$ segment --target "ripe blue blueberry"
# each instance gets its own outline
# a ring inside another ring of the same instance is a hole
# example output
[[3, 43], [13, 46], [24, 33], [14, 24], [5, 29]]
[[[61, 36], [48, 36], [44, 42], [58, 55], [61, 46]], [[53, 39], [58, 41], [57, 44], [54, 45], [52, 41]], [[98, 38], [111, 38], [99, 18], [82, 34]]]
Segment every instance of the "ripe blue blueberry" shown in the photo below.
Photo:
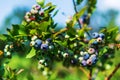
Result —
[[50, 38], [46, 39], [47, 44], [48, 43], [51, 43], [53, 41], [51, 40], [53, 39]]
[[34, 47], [36, 48], [40, 48], [41, 44], [42, 44], [42, 40], [38, 39], [34, 41], [36, 42], [35, 43]]
[[98, 38], [99, 36], [100, 35], [96, 32], [92, 33], [92, 35], [93, 38]]
[[42, 44], [41, 45], [41, 49], [43, 50], [47, 50], [49, 48], [48, 44], [44, 44], [46, 43]]
[[87, 53], [88, 54], [84, 54], [83, 56], [85, 60], [89, 58], [90, 55]]
[[95, 54], [94, 54], [90, 56], [91, 61], [94, 63], [96, 62], [97, 58]]
[[100, 33], [99, 36], [100, 37], [103, 39], [104, 39], [105, 35], [102, 33]]

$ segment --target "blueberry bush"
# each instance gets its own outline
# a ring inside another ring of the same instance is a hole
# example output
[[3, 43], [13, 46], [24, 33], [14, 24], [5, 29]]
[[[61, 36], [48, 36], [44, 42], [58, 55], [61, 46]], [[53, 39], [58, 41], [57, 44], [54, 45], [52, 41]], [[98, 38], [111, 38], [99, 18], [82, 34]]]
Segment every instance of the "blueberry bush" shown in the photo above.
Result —
[[[55, 5], [50, 2], [46, 4], [45, 4], [44, 0], [36, 0], [37, 4], [32, 6], [31, 10], [25, 14], [24, 19], [21, 24], [13, 24], [11, 29], [7, 28], [7, 34], [0, 34], [0, 80], [18, 80], [17, 76], [21, 73], [25, 71], [24, 69], [13, 69], [6, 65], [9, 63], [13, 56], [17, 54], [21, 56], [21, 55], [25, 55], [24, 58], [31, 59], [31, 60], [35, 59], [36, 60], [38, 64], [38, 68], [48, 80], [51, 80], [51, 75], [53, 74], [52, 72], [56, 66], [54, 65], [57, 63], [62, 63], [64, 67], [68, 68], [71, 67], [75, 67], [83, 72], [89, 80], [95, 80], [97, 76], [98, 72], [106, 71], [106, 65], [113, 66], [111, 65], [116, 65], [116, 66], [111, 73], [111, 74], [105, 76], [101, 75], [99, 76], [104, 76], [99, 80], [110, 80], [115, 73], [119, 68], [120, 67], [120, 63], [114, 64], [114, 58], [116, 58], [116, 53], [117, 55], [119, 54], [120, 44], [120, 37], [119, 28], [116, 26], [103, 27], [99, 32], [90, 32], [93, 28], [89, 26], [91, 17], [96, 8], [96, 0], [88, 0], [86, 5], [82, 9], [78, 11], [76, 7], [78, 5], [80, 5], [83, 0], [73, 0], [74, 10], [75, 10], [75, 14], [67, 19], [66, 22], [66, 26], [60, 30], [56, 30], [56, 27], [58, 23], [55, 23], [54, 19], [53, 19], [59, 10], [56, 10], [56, 5]], [[30, 79], [28, 80], [34, 80], [32, 79], [28, 78]]]

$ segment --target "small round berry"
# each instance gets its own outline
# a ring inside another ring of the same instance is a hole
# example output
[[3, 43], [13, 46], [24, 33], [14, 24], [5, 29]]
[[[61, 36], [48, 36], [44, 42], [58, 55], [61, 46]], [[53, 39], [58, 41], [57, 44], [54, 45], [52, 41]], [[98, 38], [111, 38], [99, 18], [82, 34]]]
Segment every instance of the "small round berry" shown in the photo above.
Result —
[[40, 48], [41, 44], [42, 44], [42, 40], [38, 39], [34, 41], [36, 42], [35, 43], [34, 47], [36, 48]]
[[68, 53], [64, 53], [63, 56], [64, 57], [66, 58], [70, 56], [69, 55]]
[[83, 56], [85, 60], [89, 58], [90, 55], [87, 53], [88, 54], [84, 54]]
[[27, 15], [23, 18], [28, 19], [29, 19], [29, 16]]
[[88, 53], [92, 54], [95, 53], [95, 49], [93, 48], [89, 48], [88, 51]]
[[28, 12], [27, 11], [26, 16], [30, 16], [31, 14], [32, 13]]
[[72, 63], [73, 65], [77, 64], [77, 60], [76, 59], [72, 59], [71, 61], [71, 65]]
[[77, 45], [77, 43], [74, 43], [74, 47], [78, 46]]
[[28, 18], [28, 19], [25, 20], [28, 22], [30, 22], [32, 20]]
[[35, 16], [30, 16], [29, 20], [30, 19], [32, 21], [36, 20], [35, 19]]
[[38, 10], [33, 9], [32, 8], [30, 12], [33, 14], [37, 14], [38, 12]]
[[88, 63], [84, 60], [80, 63], [84, 66], [88, 65], [86, 64]]
[[40, 11], [39, 14], [41, 16], [45, 15], [44, 14], [44, 11]]
[[30, 46], [34, 46], [35, 45], [35, 41], [31, 41], [30, 44]]
[[55, 46], [51, 45], [50, 44], [49, 49], [54, 49], [54, 47]]
[[93, 63], [95, 63], [97, 59], [97, 58], [95, 54], [94, 54], [92, 55], [91, 55], [89, 59], [91, 59]]
[[43, 64], [45, 61], [46, 60], [39, 60], [39, 64]]
[[6, 49], [9, 48], [9, 45], [6, 45], [5, 47]]
[[48, 44], [42, 44], [41, 47], [42, 50], [47, 50], [49, 48]]
[[66, 34], [65, 37], [67, 40], [70, 36]]
[[82, 52], [81, 50], [80, 55], [83, 56], [84, 54], [83, 50]]
[[38, 5], [33, 5], [32, 8], [38, 10], [40, 10], [42, 8]]
[[98, 37], [97, 40], [97, 42], [101, 43], [102, 42], [102, 38], [100, 37]]
[[81, 62], [85, 59], [82, 57], [80, 57], [78, 58], [79, 62]]
[[52, 41], [51, 37], [50, 39], [49, 37], [47, 40], [46, 38], [46, 43], [51, 43]]
[[7, 52], [6, 55], [9, 56], [12, 54], [9, 52]]
[[92, 33], [92, 35], [93, 38], [98, 38], [99, 36], [100, 35], [96, 32]]
[[92, 60], [90, 59], [88, 59], [87, 62], [88, 65], [92, 65]]
[[34, 36], [30, 39], [33, 41], [37, 39], [37, 36]]
[[99, 36], [100, 37], [103, 39], [104, 39], [105, 35], [102, 33], [100, 33]]

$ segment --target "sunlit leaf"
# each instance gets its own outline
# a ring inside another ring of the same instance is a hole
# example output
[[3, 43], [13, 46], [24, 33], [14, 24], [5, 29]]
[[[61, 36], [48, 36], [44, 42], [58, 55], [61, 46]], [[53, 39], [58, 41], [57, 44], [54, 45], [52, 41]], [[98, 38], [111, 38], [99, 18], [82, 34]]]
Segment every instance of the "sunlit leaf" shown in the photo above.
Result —
[[30, 52], [27, 54], [26, 58], [31, 58], [36, 55], [36, 51], [33, 47]]

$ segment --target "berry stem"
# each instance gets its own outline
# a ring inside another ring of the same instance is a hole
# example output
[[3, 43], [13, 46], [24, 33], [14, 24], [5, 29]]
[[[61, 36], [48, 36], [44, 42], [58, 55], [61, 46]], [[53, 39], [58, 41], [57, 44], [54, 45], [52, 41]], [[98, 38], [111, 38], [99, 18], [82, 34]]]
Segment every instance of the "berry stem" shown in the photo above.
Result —
[[105, 80], [110, 80], [114, 74], [115, 74], [120, 67], [120, 62], [114, 69], [111, 74], [107, 77], [106, 76]]

